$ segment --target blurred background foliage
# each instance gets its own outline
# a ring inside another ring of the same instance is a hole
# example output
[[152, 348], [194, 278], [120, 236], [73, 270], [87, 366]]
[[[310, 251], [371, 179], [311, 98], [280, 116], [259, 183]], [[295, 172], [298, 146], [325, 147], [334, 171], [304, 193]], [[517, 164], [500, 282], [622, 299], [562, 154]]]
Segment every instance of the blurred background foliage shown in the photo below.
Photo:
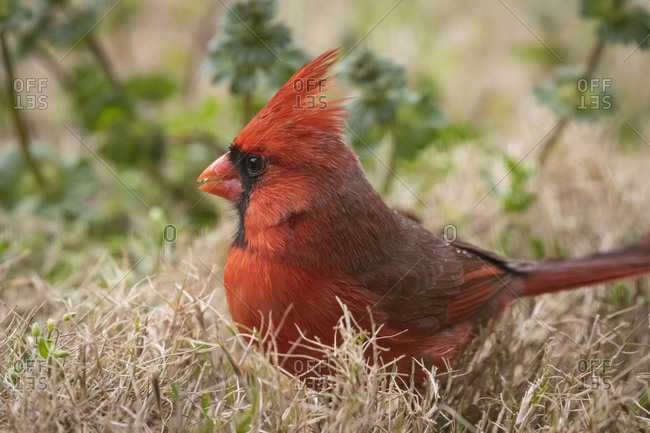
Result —
[[[648, 119], [647, 107], [619, 112], [617, 103], [607, 107], [602, 102], [612, 101], [613, 91], [602, 86], [579, 88], [578, 81], [592, 82], [607, 46], [626, 45], [639, 54], [650, 46], [650, 16], [645, 6], [622, 0], [578, 0], [569, 7], [586, 29], [578, 42], [551, 30], [563, 20], [535, 6], [535, 27], [545, 29], [530, 42], [517, 43], [512, 50], [513, 59], [535, 71], [528, 91], [556, 117], [557, 124], [543, 140], [539, 159], [525, 161], [487, 143], [492, 125], [484, 119], [490, 113], [507, 111], [508, 101], [494, 97], [479, 106], [480, 113], [463, 115], [449, 109], [449, 99], [442, 95], [440, 75], [391, 58], [389, 54], [361, 43], [377, 20], [373, 1], [359, 2], [359, 20], [342, 19], [346, 31], [327, 35], [327, 46], [309, 47], [292, 33], [292, 25], [281, 20], [276, 0], [255, 0], [170, 7], [170, 13], [185, 31], [194, 35], [186, 48], [167, 48], [164, 41], [146, 40], [133, 33], [141, 26], [152, 26], [145, 3], [96, 0], [4, 0], [0, 2], [0, 33], [2, 45], [2, 147], [0, 151], [0, 199], [4, 222], [34, 217], [53, 232], [0, 243], [0, 255], [13, 249], [11, 243], [38, 250], [40, 244], [61, 237], [60, 227], [65, 227], [66, 245], [78, 255], [80, 247], [94, 241], [104, 244], [116, 255], [124, 254], [124, 238], [140, 240], [144, 248], [163, 246], [162, 228], [169, 224], [191, 237], [215, 226], [225, 204], [202, 195], [193, 182], [206, 165], [226, 150], [231, 140], [294, 71], [329, 47], [340, 46], [343, 59], [337, 70], [346, 93], [355, 97], [349, 101], [348, 140], [361, 157], [372, 182], [388, 200], [416, 211], [426, 205], [420, 200], [403, 200], [405, 182], [422, 192], [457, 169], [449, 155], [462, 146], [496, 155], [501, 165], [475, 174], [483, 180], [485, 194], [499, 203], [499, 214], [525, 213], [538, 198], [531, 185], [569, 123], [607, 121], [620, 131], [620, 143], [639, 142], [625, 125]], [[129, 61], [142, 65], [130, 47], [133, 43], [164, 52], [164, 59], [150, 67], [130, 66]], [[537, 256], [563, 253], [556, 241], [530, 236], [529, 249]], [[401, 15], [404, 27], [417, 20], [422, 4], [404, 5]], [[34, 110], [15, 108], [34, 95], [47, 94], [46, 107]], [[528, 235], [531, 230], [514, 219], [500, 233], [506, 241], [513, 231]], [[26, 88], [29, 81], [46, 79], [45, 91]], [[442, 70], [466, 67], [456, 61], [438, 66]], [[64, 274], [67, 266], [48, 263], [48, 268]], [[209, 81], [215, 91], [207, 92], [201, 82]], [[497, 174], [506, 172], [509, 179], [501, 183]], [[470, 92], [473, 84], [465, 82], [458, 85]]]

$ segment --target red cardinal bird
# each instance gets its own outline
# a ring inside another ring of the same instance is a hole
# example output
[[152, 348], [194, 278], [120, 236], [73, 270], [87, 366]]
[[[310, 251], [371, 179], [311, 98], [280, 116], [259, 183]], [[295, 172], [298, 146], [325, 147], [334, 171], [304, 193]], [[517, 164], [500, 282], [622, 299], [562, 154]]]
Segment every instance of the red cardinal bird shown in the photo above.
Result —
[[[306, 348], [291, 346], [300, 339], [299, 329], [308, 337], [333, 345], [334, 329], [342, 313], [338, 297], [362, 326], [370, 329], [370, 312], [388, 349], [381, 357], [386, 362], [405, 355], [397, 364], [399, 370], [410, 374], [413, 358], [439, 367], [458, 356], [471, 340], [479, 326], [496, 317], [518, 297], [545, 294], [650, 273], [650, 236], [629, 247], [580, 259], [528, 261], [506, 259], [462, 242], [449, 243], [386, 206], [368, 181], [354, 152], [343, 143], [344, 111], [341, 100], [328, 101], [320, 94], [333, 79], [325, 74], [337, 60], [337, 50], [330, 50], [298, 70], [232, 142], [230, 150], [210, 165], [199, 177], [200, 189], [235, 202], [239, 220], [238, 231], [228, 253], [223, 276], [230, 313], [242, 329], [265, 329], [274, 333], [279, 353], [314, 355]], [[300, 373], [291, 361], [283, 363], [289, 372]]]

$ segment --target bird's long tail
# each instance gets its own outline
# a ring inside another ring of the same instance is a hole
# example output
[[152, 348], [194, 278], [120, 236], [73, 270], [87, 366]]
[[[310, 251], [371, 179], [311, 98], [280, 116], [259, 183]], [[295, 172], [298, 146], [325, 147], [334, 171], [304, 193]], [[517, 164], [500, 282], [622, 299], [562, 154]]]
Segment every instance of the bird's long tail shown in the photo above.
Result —
[[532, 263], [509, 263], [509, 267], [520, 274], [523, 287], [523, 296], [531, 296], [571, 289], [623, 279], [634, 277], [650, 272], [650, 233], [636, 243], [617, 250], [574, 259], [548, 259]]

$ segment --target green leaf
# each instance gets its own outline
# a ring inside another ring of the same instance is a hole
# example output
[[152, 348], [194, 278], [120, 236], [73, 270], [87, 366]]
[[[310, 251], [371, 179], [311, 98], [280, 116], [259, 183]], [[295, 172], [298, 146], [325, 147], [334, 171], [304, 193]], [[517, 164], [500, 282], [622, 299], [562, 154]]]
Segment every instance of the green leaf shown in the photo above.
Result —
[[645, 412], [647, 412], [647, 408], [649, 408], [650, 407], [647, 403], [649, 402], [649, 397], [648, 392], [645, 392], [638, 400], [635, 406], [634, 407], [634, 411], [636, 414], [638, 410], [646, 408]]
[[122, 92], [113, 85], [107, 78], [105, 72], [97, 64], [90, 62], [86, 62], [74, 68], [72, 73], [73, 87], [69, 87], [69, 91], [74, 95], [75, 101], [73, 107], [87, 129], [94, 131], [101, 131], [129, 121], [136, 117], [136, 98], [126, 92]]
[[203, 395], [201, 403], [201, 409], [202, 407], [204, 414], [209, 409], [210, 405], [210, 394], [211, 393], [207, 392], [203, 394]]
[[64, 350], [58, 349], [58, 348], [53, 351], [53, 356], [57, 358], [64, 358], [70, 356], [70, 353]]
[[24, 163], [20, 154], [15, 149], [3, 149], [0, 153], [0, 203], [9, 210], [21, 199], [20, 184], [24, 169]]
[[[558, 60], [553, 53], [558, 53], [561, 57], [562, 47], [551, 44], [550, 48], [542, 44], [535, 40], [534, 42], [522, 43], [515, 46], [513, 50], [514, 57], [526, 62], [535, 63], [544, 66], [552, 66], [557, 65]], [[546, 41], [547, 43], [551, 43], [551, 41]]]
[[371, 129], [378, 129], [382, 131], [381, 135], [385, 134], [396, 121], [400, 107], [407, 102], [407, 94], [405, 72], [404, 68], [387, 59], [382, 58], [367, 50], [360, 50], [358, 54], [353, 55], [351, 59], [345, 64], [341, 74], [342, 78], [352, 85], [360, 89], [361, 94], [353, 100], [350, 106], [351, 124], [354, 131], [361, 136], [372, 133]]
[[155, 73], [153, 74], [133, 76], [125, 83], [125, 90], [136, 97], [145, 100], [153, 102], [161, 102], [171, 97], [176, 92], [177, 88], [173, 80], [160, 73]]
[[611, 112], [614, 105], [611, 89], [611, 79], [602, 77], [584, 78], [582, 69], [574, 67], [562, 67], [556, 69], [555, 75], [552, 80], [534, 89], [534, 93], [538, 100], [549, 107], [554, 113], [563, 118], [571, 118], [586, 121], [593, 121], [603, 114]]
[[162, 159], [165, 153], [167, 145], [167, 140], [160, 125], [154, 122], [133, 119], [115, 125], [108, 130], [106, 138], [101, 148], [102, 154], [119, 166], [124, 167], [135, 167], [147, 164], [153, 164]]
[[448, 123], [431, 94], [411, 93], [407, 93], [407, 99], [398, 111], [394, 129], [395, 145], [395, 150], [398, 158], [403, 159], [412, 159], [421, 151], [430, 145], [437, 144], [443, 147], [445, 143], [440, 140], [436, 140], [438, 132], [442, 131], [446, 127]]
[[28, 8], [21, 5], [21, 0], [0, 0], [0, 31], [10, 27], [22, 21], [28, 20], [32, 15], [32, 11]]
[[520, 212], [526, 210], [536, 199], [536, 194], [532, 193], [527, 190], [527, 183], [535, 171], [531, 168], [527, 167], [509, 156], [505, 155], [503, 161], [508, 171], [508, 187], [504, 192], [502, 184], [497, 188], [492, 188], [495, 184], [493, 179], [488, 173], [482, 173], [481, 177], [487, 188], [491, 189], [499, 199], [504, 211], [509, 212]]
[[544, 245], [542, 239], [536, 236], [532, 236], [529, 238], [529, 242], [534, 254], [535, 259], [541, 259], [546, 256], [546, 253]]
[[613, 15], [615, 12], [616, 6], [613, 0], [580, 0], [580, 12], [584, 17], [589, 18], [599, 18], [603, 19]]
[[250, 406], [242, 411], [239, 417], [240, 420], [236, 427], [236, 433], [244, 433], [250, 431], [249, 427], [253, 416], [253, 410]]
[[633, 43], [646, 50], [650, 45], [650, 15], [646, 9], [640, 6], [634, 5], [629, 5], [627, 1], [601, 0], [580, 0], [580, 8], [582, 15], [588, 18], [594, 18], [599, 22], [597, 30], [598, 35], [609, 42], [625, 44]]
[[39, 353], [43, 359], [48, 359], [49, 354], [51, 349], [51, 341], [47, 339], [42, 338], [38, 338], [38, 347]]
[[473, 135], [467, 126], [452, 128], [439, 107], [433, 86], [429, 82], [420, 83], [418, 91], [412, 91], [407, 88], [405, 69], [389, 60], [380, 57], [368, 50], [358, 50], [344, 65], [341, 74], [343, 79], [360, 90], [360, 95], [351, 102], [349, 126], [353, 145], [362, 158], [371, 153], [371, 148], [377, 146], [389, 133], [393, 141], [396, 160], [411, 160], [427, 147], [435, 146], [441, 149]]
[[276, 13], [276, 2], [272, 0], [251, 0], [236, 3], [229, 8], [224, 8], [222, 19], [223, 33], [216, 36], [209, 44], [210, 55], [202, 67], [202, 72], [211, 75], [214, 83], [229, 81], [231, 92], [235, 94], [252, 93], [264, 87], [279, 87], [289, 78], [292, 73], [307, 61], [306, 55], [294, 45], [289, 29], [285, 25], [272, 23]]
[[504, 197], [502, 202], [505, 212], [517, 212], [522, 211], [528, 208], [533, 202], [536, 198], [536, 194], [524, 191], [516, 190], [511, 192]]
[[174, 404], [175, 405], [179, 403], [182, 396], [182, 392], [180, 388], [177, 384], [172, 382], [170, 385], [171, 390], [170, 388], [169, 394], [170, 398]]
[[[70, 2], [56, 1], [58, 2], [43, 2], [44, 6], [39, 13], [40, 16], [35, 29], [40, 35], [50, 43], [60, 47], [70, 47], [85, 39], [92, 25], [88, 23], [98, 22], [106, 10], [107, 2], [103, 0], [89, 0], [84, 3], [83, 8], [80, 4], [75, 5]], [[58, 8], [64, 9], [65, 13], [57, 13]]]
[[177, 113], [165, 122], [164, 126], [167, 133], [175, 135], [197, 135], [197, 131], [209, 136], [213, 135], [213, 128], [209, 127], [219, 115], [219, 101], [215, 98], [210, 97], [203, 100], [197, 105], [193, 107], [187, 108]]
[[47, 217], [58, 213], [72, 217], [80, 215], [87, 211], [88, 202], [99, 188], [100, 184], [93, 165], [90, 160], [67, 157], [63, 157], [56, 165], [49, 178], [53, 179], [50, 184], [47, 196], [43, 198], [39, 213]]

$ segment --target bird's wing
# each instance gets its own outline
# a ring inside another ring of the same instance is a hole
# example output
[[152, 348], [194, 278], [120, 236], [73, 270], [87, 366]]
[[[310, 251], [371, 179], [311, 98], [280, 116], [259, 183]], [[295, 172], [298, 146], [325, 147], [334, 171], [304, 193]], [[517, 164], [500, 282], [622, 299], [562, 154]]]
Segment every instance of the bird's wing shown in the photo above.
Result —
[[515, 275], [505, 259], [471, 245], [460, 242], [448, 243], [407, 218], [402, 218], [405, 242], [398, 246], [374, 272], [364, 285], [367, 289], [376, 293], [380, 299], [372, 309], [380, 312], [391, 329], [408, 329], [416, 335], [428, 336], [437, 330], [470, 320], [475, 323], [484, 322], [495, 316], [515, 297], [516, 289], [513, 279]]

